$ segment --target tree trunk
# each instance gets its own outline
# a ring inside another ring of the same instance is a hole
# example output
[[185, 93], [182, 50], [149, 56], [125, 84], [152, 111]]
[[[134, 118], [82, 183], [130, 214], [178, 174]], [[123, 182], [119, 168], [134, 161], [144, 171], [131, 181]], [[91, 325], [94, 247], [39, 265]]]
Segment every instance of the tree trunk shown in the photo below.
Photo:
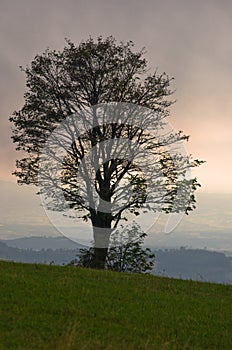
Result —
[[104, 269], [105, 267], [108, 249], [110, 239], [111, 231], [111, 222], [112, 220], [111, 213], [107, 213], [97, 212], [96, 216], [95, 217], [93, 228], [94, 244], [94, 255], [93, 260], [91, 264], [91, 268], [100, 269]]
[[91, 266], [91, 268], [100, 269], [105, 269], [106, 261], [108, 250], [108, 248], [100, 248], [94, 247], [94, 257]]
[[[111, 226], [112, 222], [111, 203], [110, 177], [109, 168], [109, 163], [107, 160], [103, 165], [103, 171], [104, 175], [101, 173], [100, 168], [96, 171], [96, 180], [98, 184], [99, 201], [97, 210], [91, 210], [91, 219], [93, 228], [94, 244], [94, 255], [91, 268], [104, 269], [105, 267], [108, 249], [109, 245], [110, 237], [112, 231]], [[99, 162], [100, 156], [97, 152], [95, 163]], [[94, 130], [98, 133], [101, 133], [98, 127]], [[101, 137], [101, 135], [98, 136]]]

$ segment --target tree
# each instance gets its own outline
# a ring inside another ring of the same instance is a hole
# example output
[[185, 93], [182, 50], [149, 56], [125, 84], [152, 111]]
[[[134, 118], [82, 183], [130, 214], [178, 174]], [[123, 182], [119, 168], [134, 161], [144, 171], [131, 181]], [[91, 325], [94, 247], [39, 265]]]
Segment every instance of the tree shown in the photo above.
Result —
[[[165, 74], [147, 74], [147, 62], [144, 56], [144, 50], [134, 53], [132, 41], [117, 44], [113, 37], [103, 38], [99, 37], [96, 42], [91, 38], [77, 46], [68, 40], [63, 52], [47, 49], [42, 55], [36, 55], [30, 66], [25, 68], [27, 90], [24, 95], [25, 103], [19, 111], [15, 111], [10, 119], [14, 125], [12, 138], [17, 150], [25, 152], [26, 156], [16, 162], [17, 169], [14, 173], [18, 178], [18, 183], [39, 185], [39, 193], [50, 199], [48, 206], [53, 210], [64, 210], [63, 203], [55, 193], [54, 186], [63, 194], [66, 202], [75, 212], [78, 217], [92, 224], [94, 241], [94, 257], [91, 267], [104, 269], [111, 234], [123, 220], [127, 220], [128, 214], [137, 215], [146, 210], [172, 212], [183, 212], [187, 213], [195, 207], [194, 192], [199, 185], [196, 179], [185, 176], [192, 167], [198, 166], [201, 162], [177, 151], [175, 147], [189, 138], [184, 133], [165, 130], [165, 121], [169, 113], [169, 108], [173, 102], [169, 99], [172, 92], [170, 86], [172, 79]], [[151, 124], [155, 130], [152, 134]], [[39, 170], [42, 163], [42, 171]], [[50, 143], [47, 148], [48, 139]]]
[[[122, 272], [137, 273], [147, 273], [151, 271], [154, 265], [155, 259], [155, 255], [150, 248], [146, 248], [142, 246], [147, 235], [138, 225], [134, 224], [133, 223], [132, 227], [127, 227], [124, 231], [118, 232], [117, 230], [113, 232], [110, 239], [110, 243], [106, 260], [106, 269], [114, 271]], [[80, 255], [75, 259], [70, 262], [69, 266], [91, 267], [94, 259], [94, 247], [84, 248], [80, 250]]]
[[140, 225], [133, 224], [132, 227], [126, 227], [124, 231], [119, 232], [115, 231], [112, 235], [111, 240], [111, 244], [109, 248], [109, 252], [106, 263], [107, 269], [115, 271], [123, 272], [140, 273], [147, 273], [151, 271], [154, 265], [155, 261], [155, 254], [148, 248], [143, 247], [144, 241], [147, 236], [147, 234], [141, 230]]

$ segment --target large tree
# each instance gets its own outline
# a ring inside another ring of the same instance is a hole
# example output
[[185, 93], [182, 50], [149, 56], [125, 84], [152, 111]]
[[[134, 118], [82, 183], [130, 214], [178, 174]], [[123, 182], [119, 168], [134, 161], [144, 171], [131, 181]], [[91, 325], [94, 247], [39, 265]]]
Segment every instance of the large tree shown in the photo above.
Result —
[[[110, 235], [122, 222], [128, 218], [128, 214], [137, 215], [143, 210], [174, 212], [183, 211], [187, 213], [194, 208], [194, 191], [198, 185], [197, 180], [186, 175], [191, 168], [202, 163], [178, 151], [177, 145], [189, 138], [184, 133], [165, 129], [165, 121], [169, 114], [169, 108], [173, 102], [170, 98], [172, 91], [170, 87], [171, 79], [165, 74], [148, 74], [147, 64], [143, 50], [134, 53], [132, 41], [117, 44], [113, 37], [104, 38], [100, 37], [95, 41], [91, 38], [77, 46], [69, 41], [63, 51], [46, 50], [43, 54], [36, 56], [29, 66], [25, 68], [27, 90], [24, 95], [25, 101], [24, 106], [13, 114], [10, 120], [14, 125], [12, 139], [17, 145], [16, 149], [25, 152], [26, 156], [16, 162], [17, 170], [14, 172], [20, 184], [29, 184], [40, 185], [40, 192], [51, 198], [49, 204], [53, 210], [62, 210], [62, 205], [54, 194], [54, 183], [63, 193], [67, 204], [76, 211], [77, 216], [92, 223], [94, 242], [94, 258], [91, 267], [104, 268], [106, 260]], [[40, 157], [48, 140], [50, 141], [49, 159]], [[61, 182], [54, 181], [54, 173], [57, 169], [57, 164], [61, 165], [58, 172]], [[38, 177], [41, 159], [43, 163], [40, 183]], [[60, 157], [55, 150], [63, 148]]]

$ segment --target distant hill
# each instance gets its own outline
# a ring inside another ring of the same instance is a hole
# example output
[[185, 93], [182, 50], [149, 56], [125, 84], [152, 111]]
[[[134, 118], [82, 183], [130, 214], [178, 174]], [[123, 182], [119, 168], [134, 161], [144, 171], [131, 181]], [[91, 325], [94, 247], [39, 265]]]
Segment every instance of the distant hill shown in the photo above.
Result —
[[[198, 280], [232, 284], [232, 257], [228, 257], [223, 253], [197, 249], [187, 249], [183, 247], [179, 249], [164, 249], [154, 250], [156, 257], [156, 262], [151, 274], [177, 278]], [[26, 237], [17, 239], [0, 241], [0, 259], [5, 260], [10, 260], [20, 262], [41, 263], [61, 265], [69, 263], [73, 259], [79, 254], [80, 250], [83, 246], [72, 241], [62, 236], [63, 237]]]
[[178, 278], [217, 282], [222, 283], [228, 283], [232, 284], [232, 257], [227, 257], [224, 253], [209, 251], [201, 249], [187, 249], [183, 247], [179, 249], [168, 249], [155, 251], [157, 262], [153, 270], [153, 274], [172, 277]]
[[43, 248], [40, 250], [26, 249], [22, 249], [13, 247], [9, 247], [4, 241], [0, 241], [0, 259], [5, 260], [17, 262], [36, 263], [48, 264], [65, 265], [75, 258], [79, 253], [79, 248], [73, 249], [65, 249], [59, 248], [59, 249]]

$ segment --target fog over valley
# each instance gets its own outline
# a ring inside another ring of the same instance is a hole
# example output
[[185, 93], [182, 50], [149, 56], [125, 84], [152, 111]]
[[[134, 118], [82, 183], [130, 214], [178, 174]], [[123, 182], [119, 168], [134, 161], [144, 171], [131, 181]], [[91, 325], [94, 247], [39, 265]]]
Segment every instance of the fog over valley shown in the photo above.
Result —
[[[186, 246], [196, 248], [232, 252], [232, 195], [226, 194], [213, 194], [198, 192], [196, 196], [197, 202], [196, 204], [197, 208], [188, 215], [185, 215], [177, 227], [169, 234], [164, 234], [164, 228], [168, 215], [162, 214], [154, 224], [148, 231], [148, 236], [146, 240], [146, 244], [155, 248], [165, 248]], [[19, 237], [42, 236], [53, 237], [62, 236], [60, 232], [56, 230], [49, 220], [40, 202], [40, 198], [36, 193], [37, 189], [32, 186], [20, 186], [12, 182], [0, 181], [1, 202], [0, 213], [0, 239], [11, 239]], [[83, 233], [86, 228], [82, 222], [77, 225], [83, 225]], [[153, 222], [151, 213], [151, 223]]]

